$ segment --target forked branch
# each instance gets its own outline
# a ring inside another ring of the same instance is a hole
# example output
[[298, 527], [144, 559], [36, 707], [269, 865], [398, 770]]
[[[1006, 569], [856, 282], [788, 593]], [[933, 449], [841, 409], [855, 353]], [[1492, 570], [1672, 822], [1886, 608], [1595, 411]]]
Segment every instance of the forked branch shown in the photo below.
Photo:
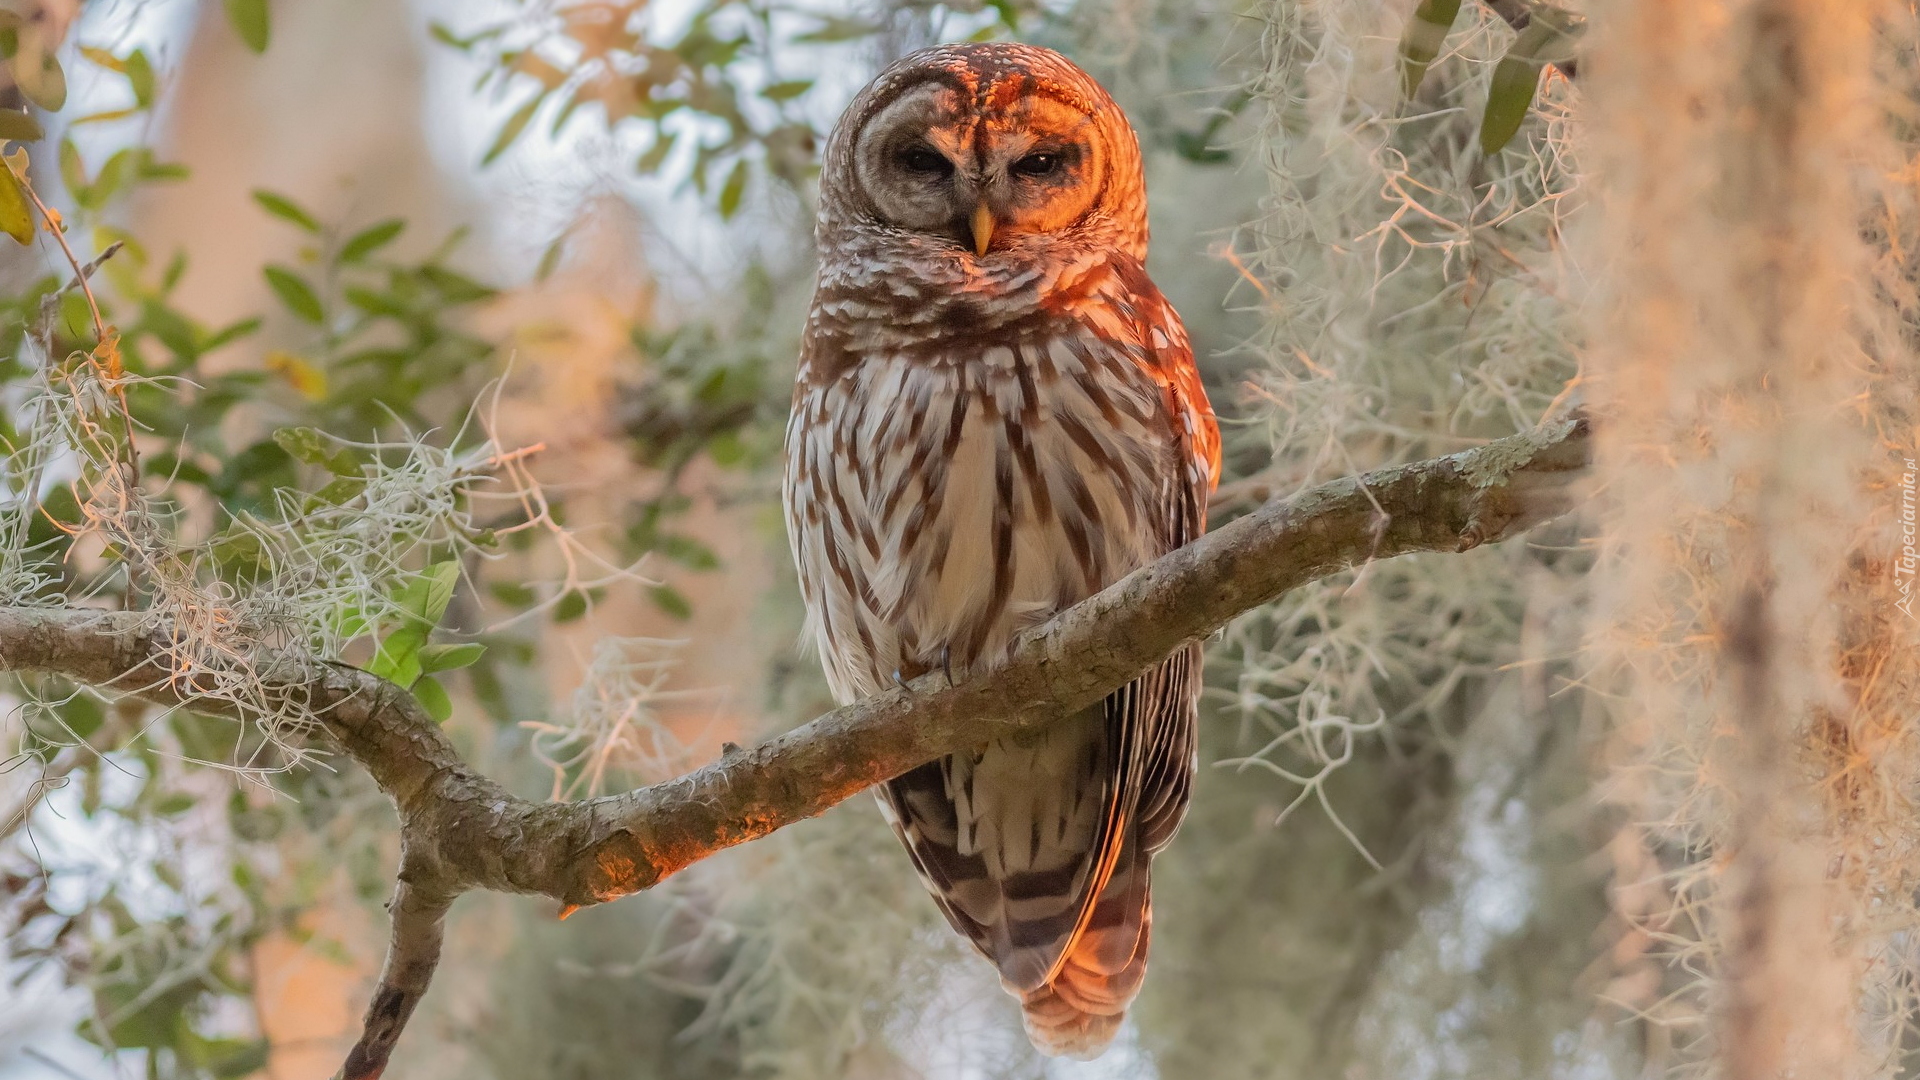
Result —
[[[541, 803], [518, 798], [466, 765], [438, 726], [404, 690], [363, 671], [297, 654], [259, 660], [256, 674], [293, 707], [318, 720], [394, 801], [401, 819], [402, 843], [389, 955], [360, 1039], [342, 1070], [347, 1080], [378, 1078], [438, 962], [443, 917], [458, 894], [477, 889], [546, 895], [571, 906], [605, 902], [642, 890], [710, 854], [820, 813], [873, 785], [937, 757], [1015, 733], [1090, 705], [1187, 643], [1204, 637], [1242, 613], [1353, 564], [1424, 551], [1459, 551], [1518, 534], [1570, 509], [1591, 454], [1588, 422], [1576, 416], [1460, 453], [1326, 483], [1290, 498], [1275, 499], [1119, 581], [1023, 637], [1005, 663], [949, 687], [938, 673], [839, 709], [752, 749], [739, 751], [672, 781], [577, 803]], [[220, 712], [219, 700], [195, 695], [192, 674], [169, 670], [168, 630], [143, 614], [57, 609], [0, 608], [0, 670], [43, 670], [166, 705]]]

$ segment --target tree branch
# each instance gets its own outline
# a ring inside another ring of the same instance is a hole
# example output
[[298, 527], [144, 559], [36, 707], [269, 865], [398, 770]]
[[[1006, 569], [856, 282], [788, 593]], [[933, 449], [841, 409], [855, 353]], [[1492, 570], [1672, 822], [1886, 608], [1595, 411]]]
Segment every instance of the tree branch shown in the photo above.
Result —
[[[1421, 551], [1460, 551], [1517, 534], [1570, 509], [1591, 454], [1588, 422], [1576, 416], [1460, 453], [1326, 483], [1288, 499], [1275, 499], [1112, 585], [1021, 638], [1004, 664], [949, 687], [938, 673], [841, 708], [752, 749], [737, 751], [676, 780], [577, 803], [541, 803], [518, 798], [465, 764], [444, 733], [405, 690], [357, 669], [298, 654], [254, 661], [265, 686], [317, 720], [394, 801], [401, 820], [402, 844], [389, 955], [361, 1037], [342, 1070], [347, 1080], [377, 1079], [438, 962], [443, 917], [458, 894], [477, 889], [546, 895], [573, 906], [609, 901], [645, 889], [702, 858], [824, 811], [861, 791], [937, 757], [1019, 732], [1089, 706], [1184, 645], [1290, 590], [1357, 563]], [[41, 670], [165, 705], [235, 715], [238, 708], [196, 693], [191, 673], [171, 670], [168, 630], [148, 614], [69, 609], [0, 608], [0, 670]]]

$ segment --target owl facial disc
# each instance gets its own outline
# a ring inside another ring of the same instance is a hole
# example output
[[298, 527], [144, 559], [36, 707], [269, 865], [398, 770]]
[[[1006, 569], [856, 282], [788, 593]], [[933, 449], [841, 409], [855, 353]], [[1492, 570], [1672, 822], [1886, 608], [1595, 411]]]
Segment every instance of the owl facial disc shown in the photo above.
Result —
[[1006, 245], [1032, 247], [1032, 241], [1066, 233], [1106, 207], [1113, 153], [1134, 155], [1128, 164], [1137, 172], [1137, 150], [1131, 145], [1117, 147], [1102, 114], [1115, 108], [1103, 96], [1097, 99], [1039, 73], [1001, 66], [929, 66], [891, 91], [851, 132], [853, 177], [878, 224], [935, 238], [985, 259], [1003, 238]]

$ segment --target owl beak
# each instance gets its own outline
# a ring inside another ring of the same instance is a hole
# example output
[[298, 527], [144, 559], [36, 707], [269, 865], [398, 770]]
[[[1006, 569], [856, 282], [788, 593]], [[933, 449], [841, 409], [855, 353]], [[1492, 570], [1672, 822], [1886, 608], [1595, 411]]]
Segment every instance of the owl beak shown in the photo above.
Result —
[[977, 206], [971, 217], [970, 224], [975, 249], [978, 256], [984, 256], [987, 252], [995, 223], [994, 215], [984, 202]]

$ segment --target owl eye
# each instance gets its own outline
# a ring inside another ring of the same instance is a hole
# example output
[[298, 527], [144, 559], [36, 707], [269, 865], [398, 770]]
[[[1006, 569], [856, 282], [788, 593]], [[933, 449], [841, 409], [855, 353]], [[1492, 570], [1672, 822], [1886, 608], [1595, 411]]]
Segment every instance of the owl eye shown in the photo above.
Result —
[[1010, 167], [1012, 172], [1018, 175], [1030, 177], [1044, 177], [1057, 172], [1061, 164], [1061, 155], [1056, 153], [1042, 152], [1027, 155], [1015, 161]]
[[909, 172], [931, 177], [943, 177], [953, 173], [953, 165], [945, 156], [930, 148], [923, 146], [909, 147], [898, 156], [898, 163]]

